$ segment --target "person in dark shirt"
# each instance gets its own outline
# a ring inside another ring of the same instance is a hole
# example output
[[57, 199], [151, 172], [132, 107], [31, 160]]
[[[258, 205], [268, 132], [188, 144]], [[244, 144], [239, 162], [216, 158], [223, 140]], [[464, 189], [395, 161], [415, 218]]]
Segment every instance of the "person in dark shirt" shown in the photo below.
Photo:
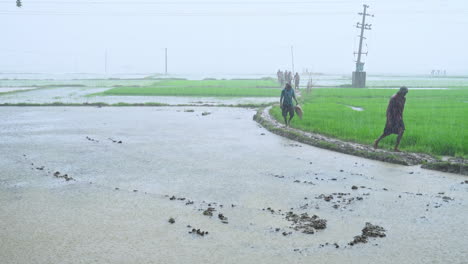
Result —
[[396, 143], [394, 150], [398, 152], [400, 151], [398, 148], [405, 129], [405, 126], [403, 120], [403, 113], [406, 99], [405, 97], [408, 92], [408, 88], [403, 85], [396, 94], [392, 96], [389, 102], [386, 113], [387, 118], [386, 123], [383, 134], [374, 142], [374, 148], [377, 149], [380, 141], [385, 137], [391, 134], [396, 134], [398, 135]]
[[[294, 107], [292, 99], [294, 99], [297, 106], [298, 102], [296, 98], [294, 91], [289, 83], [287, 83], [281, 93], [280, 102], [280, 106], [282, 110], [282, 114], [285, 122], [286, 127], [289, 126], [291, 121], [294, 116]], [[287, 115], [289, 112], [289, 120], [287, 119]]]

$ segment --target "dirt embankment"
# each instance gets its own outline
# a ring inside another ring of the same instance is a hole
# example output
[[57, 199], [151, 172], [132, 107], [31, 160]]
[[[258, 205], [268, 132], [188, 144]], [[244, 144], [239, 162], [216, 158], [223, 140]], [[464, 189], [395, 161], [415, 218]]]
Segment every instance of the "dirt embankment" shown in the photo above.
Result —
[[350, 142], [328, 137], [323, 135], [312, 133], [289, 127], [285, 129], [284, 125], [275, 120], [269, 113], [271, 106], [261, 109], [254, 115], [253, 119], [271, 132], [278, 135], [310, 145], [339, 152], [376, 160], [405, 165], [417, 165], [422, 164], [423, 168], [431, 169], [446, 172], [468, 175], [468, 161], [461, 159], [454, 159], [447, 161], [442, 161], [430, 155], [421, 153], [395, 152], [382, 149], [375, 149], [370, 145], [366, 145]]

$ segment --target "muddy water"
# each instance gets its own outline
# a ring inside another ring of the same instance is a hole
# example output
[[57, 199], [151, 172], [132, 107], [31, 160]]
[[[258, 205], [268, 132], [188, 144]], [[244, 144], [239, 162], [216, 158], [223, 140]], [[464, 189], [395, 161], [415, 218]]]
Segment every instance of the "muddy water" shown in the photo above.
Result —
[[[193, 112], [183, 112], [189, 108], [172, 107], [156, 108], [67, 108], [57, 107], [23, 108], [0, 108], [0, 224], [0, 257], [4, 263], [342, 263], [466, 263], [468, 237], [467, 216], [468, 184], [461, 184], [467, 177], [373, 161], [310, 147], [273, 135], [252, 121], [253, 110], [195, 107]], [[312, 234], [305, 234], [292, 229], [282, 213], [290, 210], [327, 219], [327, 228]], [[369, 238], [369, 243], [348, 246], [354, 236], [359, 235], [367, 221], [387, 229], [385, 238]], [[210, 233], [204, 236], [188, 233], [193, 227]], [[75, 179], [69, 181], [53, 176], [56, 171]], [[208, 206], [215, 209], [213, 218], [202, 214]], [[315, 199], [322, 194], [334, 196], [333, 200]], [[217, 216], [221, 213], [228, 218], [228, 224], [223, 224]], [[348, 204], [341, 203], [341, 198], [356, 198]], [[175, 219], [174, 225], [167, 222], [171, 216]], [[332, 193], [344, 193], [340, 199]], [[269, 207], [276, 211], [263, 210]]]
[[[57, 102], [68, 103], [91, 103], [102, 102], [110, 104], [118, 103], [122, 102], [127, 103], [145, 103], [149, 102], [156, 103], [162, 103], [172, 105], [188, 104], [199, 105], [207, 104], [214, 105], [226, 105], [249, 104], [258, 104], [275, 102], [279, 100], [277, 97], [254, 97], [232, 98], [208, 97], [191, 97], [169, 96], [97, 96], [87, 97], [86, 95], [102, 92], [112, 88], [87, 88], [65, 87], [59, 88], [44, 88], [26, 92], [9, 94], [0, 96], [0, 104], [7, 103], [41, 103], [41, 104]], [[1, 88], [0, 93], [6, 88]]]

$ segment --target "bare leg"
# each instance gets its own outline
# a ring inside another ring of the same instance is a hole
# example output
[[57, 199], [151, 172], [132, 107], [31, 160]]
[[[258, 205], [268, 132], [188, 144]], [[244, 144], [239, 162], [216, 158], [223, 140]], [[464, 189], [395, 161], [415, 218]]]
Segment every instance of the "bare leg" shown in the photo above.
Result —
[[378, 145], [380, 141], [381, 140], [387, 136], [389, 135], [384, 133], [378, 138], [378, 139], [374, 141], [374, 149], [377, 149], [378, 147]]
[[400, 130], [400, 131], [397, 138], [396, 144], [394, 149], [396, 152], [400, 152], [400, 150], [398, 148], [399, 145], [402, 137], [404, 133], [404, 130]]
[[288, 124], [289, 123], [290, 126], [291, 121], [293, 117], [294, 116], [290, 116], [289, 120]]

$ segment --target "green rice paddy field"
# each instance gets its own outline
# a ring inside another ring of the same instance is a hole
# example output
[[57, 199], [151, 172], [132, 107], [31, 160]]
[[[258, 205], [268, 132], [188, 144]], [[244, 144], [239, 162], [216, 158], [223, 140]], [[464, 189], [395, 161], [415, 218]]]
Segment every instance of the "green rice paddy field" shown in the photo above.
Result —
[[[346, 140], [370, 145], [382, 133], [385, 123], [385, 114], [389, 99], [398, 89], [391, 89], [325, 88], [314, 89], [310, 95], [304, 95], [301, 100], [304, 113], [303, 120], [293, 119], [291, 126], [299, 129], [319, 133]], [[428, 90], [409, 89], [405, 106], [404, 117], [406, 129], [400, 147], [404, 151], [428, 153], [439, 156], [446, 155], [468, 157], [468, 89]], [[390, 149], [395, 145], [396, 135], [391, 135], [381, 141], [380, 148]], [[282, 122], [281, 109], [276, 106], [271, 109], [271, 114], [278, 120]], [[362, 112], [354, 110], [350, 106], [362, 108]]]
[[95, 95], [113, 95], [158, 96], [195, 96], [204, 97], [208, 96], [219, 97], [278, 97], [281, 91], [276, 81], [269, 79], [253, 79], [251, 80], [170, 80], [158, 82], [148, 86], [140, 87], [117, 87]]

